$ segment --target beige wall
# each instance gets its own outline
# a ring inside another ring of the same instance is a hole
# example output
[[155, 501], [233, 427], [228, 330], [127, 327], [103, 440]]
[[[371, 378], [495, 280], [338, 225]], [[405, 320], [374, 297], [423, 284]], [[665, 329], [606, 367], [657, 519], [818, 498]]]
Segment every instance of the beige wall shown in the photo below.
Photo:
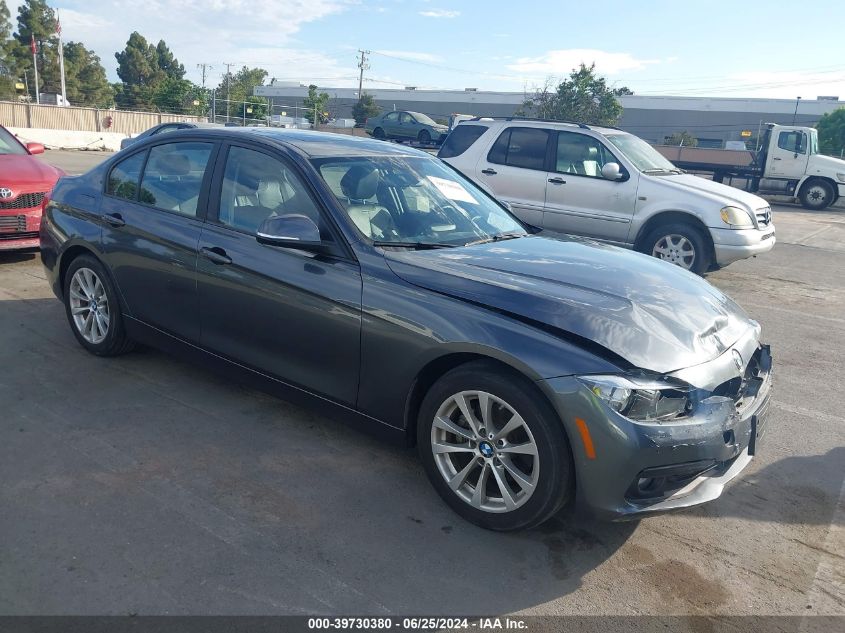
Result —
[[[0, 125], [7, 127], [99, 132], [110, 132], [128, 135], [140, 133], [153, 126], [164, 122], [205, 120], [198, 117], [158, 113], [153, 113], [74, 107], [62, 107], [24, 103], [0, 101]], [[106, 117], [112, 117], [112, 125], [107, 129], [104, 122]]]

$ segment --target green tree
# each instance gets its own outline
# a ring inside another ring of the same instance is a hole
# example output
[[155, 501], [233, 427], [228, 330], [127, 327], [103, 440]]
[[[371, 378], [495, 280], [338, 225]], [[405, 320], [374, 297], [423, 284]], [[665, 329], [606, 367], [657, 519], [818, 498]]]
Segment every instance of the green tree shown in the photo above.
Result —
[[11, 55], [11, 43], [12, 26], [10, 20], [10, 12], [5, 0], [0, 0], [0, 99], [6, 100], [15, 98], [15, 69], [16, 65]]
[[367, 93], [362, 93], [360, 100], [352, 107], [352, 115], [356, 122], [356, 126], [361, 127], [365, 124], [367, 118], [377, 116], [382, 108], [376, 104], [373, 96]]
[[686, 130], [681, 132], [676, 132], [664, 138], [664, 144], [667, 145], [691, 147], [695, 147], [698, 143], [698, 139], [688, 132]]
[[164, 41], [160, 40], [156, 47], [159, 68], [165, 73], [168, 78], [180, 80], [184, 78], [185, 72], [184, 66], [177, 60]]
[[168, 77], [157, 85], [152, 96], [152, 103], [161, 111], [190, 114], [201, 116], [206, 114], [208, 107], [208, 101], [207, 92], [200, 87], [187, 80], [173, 77]]
[[595, 64], [588, 66], [582, 64], [578, 70], [573, 70], [568, 79], [564, 80], [554, 87], [548, 83], [531, 97], [525, 100], [516, 113], [521, 115], [560, 120], [569, 120], [602, 125], [615, 125], [622, 113], [622, 107], [615, 95], [630, 92], [627, 88], [609, 88], [605, 79], [596, 75]]
[[314, 113], [317, 112], [318, 123], [324, 123], [328, 122], [328, 118], [327, 105], [330, 97], [328, 93], [322, 92], [317, 94], [317, 85], [310, 85], [308, 94], [303, 101], [303, 106], [305, 109], [305, 117], [310, 123], [314, 124]]
[[259, 68], [249, 68], [245, 66], [236, 73], [226, 73], [216, 91], [217, 106], [216, 110], [218, 118], [228, 113], [229, 117], [242, 120], [247, 119], [266, 119], [269, 113], [269, 103], [265, 98], [253, 96], [254, 87], [263, 85], [268, 75], [266, 70]]
[[820, 150], [822, 153], [837, 156], [842, 156], [845, 149], [845, 107], [837, 109], [830, 113], [825, 113], [816, 125], [818, 131]]
[[106, 72], [97, 55], [80, 43], [72, 41], [64, 44], [64, 50], [67, 100], [75, 105], [105, 108], [114, 105], [114, 92], [106, 76]]
[[[155, 47], [136, 31], [131, 34], [123, 51], [114, 54], [118, 64], [117, 73], [122, 82], [122, 89], [116, 93], [116, 100], [119, 106], [132, 109], [167, 109], [177, 112], [184, 112], [184, 105], [174, 109], [173, 103], [180, 102], [187, 93], [190, 87], [177, 83], [184, 80], [185, 68], [175, 57], [162, 39]], [[162, 108], [160, 102], [166, 105]]]
[[[60, 92], [60, 76], [57, 51], [58, 39], [56, 35], [57, 23], [54, 10], [48, 6], [45, 0], [27, 0], [18, 8], [17, 29], [10, 53], [15, 60], [15, 73], [21, 75], [25, 72], [29, 73], [28, 82], [33, 98], [36, 92]], [[36, 44], [39, 79], [39, 85], [35, 87], [32, 58], [30, 46], [33, 37]]]

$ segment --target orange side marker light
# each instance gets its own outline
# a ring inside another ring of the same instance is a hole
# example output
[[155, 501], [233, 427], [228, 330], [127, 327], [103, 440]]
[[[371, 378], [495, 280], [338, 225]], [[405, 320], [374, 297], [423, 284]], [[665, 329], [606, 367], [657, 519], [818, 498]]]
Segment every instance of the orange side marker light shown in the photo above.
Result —
[[587, 426], [584, 420], [580, 418], [576, 418], [575, 420], [579, 430], [584, 447], [585, 453], [588, 459], [595, 459], [596, 455], [592, 439]]

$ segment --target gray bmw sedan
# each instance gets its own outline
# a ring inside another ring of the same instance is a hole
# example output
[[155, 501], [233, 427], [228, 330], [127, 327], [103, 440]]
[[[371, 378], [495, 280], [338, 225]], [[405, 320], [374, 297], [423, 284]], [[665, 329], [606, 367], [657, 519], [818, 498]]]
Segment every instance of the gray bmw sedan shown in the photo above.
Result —
[[581, 509], [615, 520], [699, 504], [718, 497], [726, 484], [745, 468], [758, 450], [771, 390], [772, 362], [759, 325], [728, 297], [695, 275], [649, 256], [580, 239], [543, 236], [441, 161], [419, 151], [382, 142], [308, 131], [211, 128], [177, 131], [140, 140], [83, 176], [62, 178], [46, 202], [40, 232], [43, 263], [78, 343], [97, 356], [128, 353], [137, 341], [156, 346], [292, 400], [309, 402], [327, 414], [416, 447], [433, 487], [460, 516], [487, 529], [514, 530], [536, 525], [558, 512]]

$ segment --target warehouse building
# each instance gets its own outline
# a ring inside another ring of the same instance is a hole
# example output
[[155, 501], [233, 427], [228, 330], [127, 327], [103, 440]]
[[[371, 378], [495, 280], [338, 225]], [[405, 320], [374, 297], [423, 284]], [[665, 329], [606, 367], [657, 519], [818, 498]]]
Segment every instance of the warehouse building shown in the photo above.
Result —
[[[631, 95], [618, 98], [624, 107], [624, 113], [619, 123], [620, 127], [653, 143], [659, 143], [672, 134], [685, 131], [697, 139], [701, 147], [724, 147], [725, 142], [756, 138], [763, 123], [769, 122], [813, 126], [823, 115], [845, 105], [835, 97], [795, 100], [787, 99], [729, 98]], [[511, 116], [528, 96], [521, 92], [482, 91], [470, 88], [463, 90], [427, 90], [410, 86], [403, 89], [366, 89], [384, 110], [406, 110], [422, 112], [436, 119], [447, 119], [452, 113], [482, 116]], [[273, 115], [303, 116], [303, 99], [307, 96], [308, 88], [301, 84], [276, 81], [267, 86], [255, 86], [254, 94], [271, 100]], [[357, 89], [321, 87], [320, 91], [330, 94], [329, 111], [335, 118], [351, 118], [351, 110], [358, 97]]]

